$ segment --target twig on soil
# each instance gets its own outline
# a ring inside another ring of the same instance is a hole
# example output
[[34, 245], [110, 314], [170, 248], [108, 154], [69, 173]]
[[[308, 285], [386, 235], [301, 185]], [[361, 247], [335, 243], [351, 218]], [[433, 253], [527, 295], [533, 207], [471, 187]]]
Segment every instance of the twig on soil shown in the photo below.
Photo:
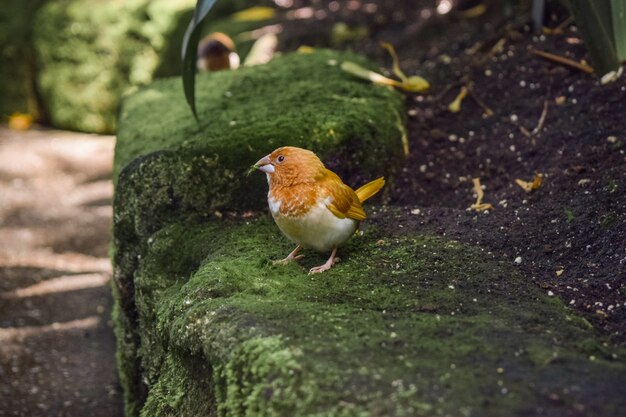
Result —
[[544, 101], [543, 109], [538, 122], [535, 128], [531, 132], [523, 126], [518, 124], [518, 127], [522, 134], [527, 137], [534, 140], [534, 137], [540, 132], [544, 125], [547, 115], [549, 104], [549, 100]]
[[470, 96], [483, 110], [484, 112], [484, 116], [487, 118], [491, 117], [495, 114], [492, 109], [485, 104], [478, 96], [473, 89], [473, 82], [469, 82], [467, 85], [467, 89]]
[[589, 74], [593, 73], [594, 69], [590, 66], [584, 63], [579, 62], [557, 55], [547, 52], [536, 49], [532, 47], [528, 49], [530, 53], [541, 57], [548, 60], [567, 66], [574, 68]]

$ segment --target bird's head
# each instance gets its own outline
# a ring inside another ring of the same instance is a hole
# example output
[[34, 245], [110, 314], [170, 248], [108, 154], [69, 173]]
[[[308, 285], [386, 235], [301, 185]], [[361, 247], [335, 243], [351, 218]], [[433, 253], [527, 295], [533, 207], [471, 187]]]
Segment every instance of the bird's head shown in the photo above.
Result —
[[311, 151], [296, 147], [287, 146], [276, 149], [268, 155], [260, 159], [253, 167], [267, 174], [268, 180], [270, 186], [279, 185], [291, 185], [309, 182], [314, 182], [324, 175], [326, 169], [320, 159]]

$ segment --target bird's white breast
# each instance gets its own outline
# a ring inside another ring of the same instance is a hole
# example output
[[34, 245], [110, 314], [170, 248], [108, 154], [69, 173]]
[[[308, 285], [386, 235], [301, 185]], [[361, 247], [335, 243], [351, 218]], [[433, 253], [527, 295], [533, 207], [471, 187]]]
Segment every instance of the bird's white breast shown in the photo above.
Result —
[[280, 207], [283, 201], [275, 200], [270, 196], [268, 199], [269, 206], [276, 223], [283, 233], [290, 239], [296, 243], [306, 248], [311, 248], [321, 252], [325, 252], [337, 247], [341, 246], [351, 237], [358, 228], [359, 222], [355, 220], [347, 218], [341, 219], [337, 217], [328, 209], [326, 199], [321, 199], [307, 212], [298, 216], [288, 216], [280, 213]]

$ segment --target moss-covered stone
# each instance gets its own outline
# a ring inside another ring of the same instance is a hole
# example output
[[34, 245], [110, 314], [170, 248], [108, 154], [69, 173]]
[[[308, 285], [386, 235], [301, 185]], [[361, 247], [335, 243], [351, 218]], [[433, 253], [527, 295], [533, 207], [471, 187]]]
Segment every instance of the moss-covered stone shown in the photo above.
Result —
[[[143, 297], [148, 288], [138, 289], [136, 276], [142, 260], [150, 252], [149, 241], [156, 232], [182, 219], [193, 218], [205, 221], [218, 209], [259, 209], [265, 206], [266, 183], [262, 175], [245, 176], [248, 167], [262, 156], [281, 145], [294, 145], [313, 149], [327, 161], [342, 161], [338, 170], [349, 183], [383, 174], [392, 174], [395, 163], [402, 160], [403, 96], [394, 90], [360, 81], [343, 72], [338, 65], [344, 58], [366, 64], [359, 56], [329, 51], [319, 51], [312, 54], [294, 54], [277, 58], [267, 65], [199, 76], [197, 90], [200, 122], [194, 120], [184, 100], [179, 79], [158, 80], [127, 99], [122, 109], [115, 159], [116, 194], [114, 204], [116, 327], [118, 338], [118, 357], [126, 394], [128, 415], [136, 415], [143, 401], [149, 411], [159, 404], [146, 395], [146, 381], [160, 385], [158, 392], [169, 389], [160, 377], [163, 366], [179, 374], [184, 358], [168, 363], [169, 349], [154, 335], [140, 335], [141, 321], [156, 321], [151, 296]], [[188, 278], [204, 260], [205, 253], [196, 251], [195, 240], [177, 242], [180, 252], [164, 265], [159, 279], [150, 279], [142, 283], [156, 291], [167, 290], [171, 286], [161, 287], [163, 282], [177, 279], [182, 270]], [[283, 339], [261, 338], [258, 343], [274, 345]], [[240, 348], [256, 350], [255, 344]], [[219, 387], [215, 387], [215, 397], [220, 396]]]
[[193, 117], [184, 99], [179, 79], [159, 80], [126, 99], [121, 114], [115, 155], [114, 178], [118, 177], [123, 168], [124, 183], [117, 190], [122, 193], [131, 188], [143, 195], [125, 199], [125, 204], [149, 204], [141, 208], [142, 218], [137, 220], [151, 222], [160, 215], [154, 210], [188, 206], [200, 213], [209, 213], [223, 206], [240, 208], [261, 207], [266, 190], [265, 179], [261, 176], [245, 177], [245, 173], [251, 164], [277, 147], [285, 145], [301, 146], [314, 150], [325, 160], [340, 159], [342, 164], [336, 168], [340, 174], [350, 173], [348, 180], [361, 176], [369, 179], [379, 174], [389, 173], [390, 167], [402, 158], [403, 98], [397, 91], [361, 81], [342, 71], [337, 64], [345, 59], [363, 61], [355, 55], [328, 51], [320, 51], [313, 54], [292, 54], [277, 58], [268, 64], [227, 72], [199, 75], [197, 85], [198, 123]]
[[269, 218], [243, 222], [201, 222], [191, 219], [166, 226], [146, 239], [136, 260], [135, 287], [137, 314], [135, 328], [138, 344], [120, 356], [136, 357], [147, 395], [144, 399], [128, 395], [128, 410], [140, 411], [142, 416], [401, 416], [470, 415], [491, 416], [514, 415], [621, 415], [620, 400], [626, 395], [622, 382], [626, 366], [612, 356], [620, 353], [609, 346], [597, 351], [594, 333], [559, 302], [532, 289], [512, 268], [485, 258], [482, 252], [455, 242], [409, 232], [391, 237], [372, 227], [353, 239], [342, 252], [343, 262], [324, 274], [308, 277], [306, 269], [323, 261], [324, 257], [309, 252], [302, 265], [272, 266], [270, 260], [283, 257], [291, 248]]
[[117, 112], [121, 97], [133, 87], [149, 83], [158, 67], [160, 74], [171, 75], [180, 73], [180, 61], [162, 62], [161, 57], [174, 41], [180, 45], [180, 27], [186, 27], [195, 4], [193, 0], [172, 1], [168, 0], [129, 0], [121, 2], [112, 0], [92, 2], [87, 6], [82, 0], [57, 0], [46, 4], [37, 14], [34, 29], [34, 41], [40, 68], [38, 83], [43, 101], [48, 111], [51, 121], [56, 127], [93, 132], [114, 132]]

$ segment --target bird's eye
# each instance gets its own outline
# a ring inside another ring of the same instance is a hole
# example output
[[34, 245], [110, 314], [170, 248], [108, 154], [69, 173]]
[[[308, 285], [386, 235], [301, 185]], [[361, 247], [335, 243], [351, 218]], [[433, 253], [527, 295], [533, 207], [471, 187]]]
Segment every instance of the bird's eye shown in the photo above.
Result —
[[279, 155], [277, 159], [278, 162], [281, 163], [284, 161], [285, 157], [283, 155]]

